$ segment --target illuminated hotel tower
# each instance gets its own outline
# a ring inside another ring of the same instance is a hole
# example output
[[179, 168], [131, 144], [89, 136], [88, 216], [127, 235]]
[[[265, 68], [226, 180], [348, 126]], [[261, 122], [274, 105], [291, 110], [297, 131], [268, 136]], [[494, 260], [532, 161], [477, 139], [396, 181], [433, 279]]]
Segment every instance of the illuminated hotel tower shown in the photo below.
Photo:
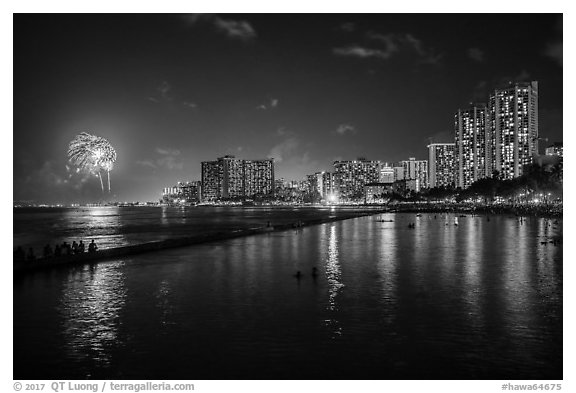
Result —
[[243, 160], [244, 176], [244, 186], [243, 195], [250, 198], [255, 197], [270, 196], [274, 196], [274, 159], [263, 159], [259, 160]]
[[459, 110], [455, 115], [455, 162], [456, 166], [455, 179], [456, 186], [463, 189], [468, 187], [473, 183], [478, 180], [489, 175], [490, 150], [488, 144], [490, 139], [488, 129], [488, 112], [485, 104], [476, 104], [465, 110]]
[[400, 163], [403, 168], [403, 180], [416, 180], [416, 191], [418, 191], [422, 188], [427, 188], [429, 183], [428, 174], [428, 160], [417, 160], [413, 157], [410, 157], [409, 160], [405, 160], [400, 162]]
[[381, 167], [382, 163], [379, 161], [370, 161], [363, 158], [358, 158], [357, 160], [337, 161], [334, 162], [334, 185], [337, 190], [340, 201], [352, 201], [364, 198], [364, 184], [378, 182], [380, 178]]
[[433, 143], [427, 146], [429, 150], [429, 188], [454, 186], [455, 162], [455, 143]]
[[215, 161], [206, 161], [201, 163], [202, 185], [202, 201], [213, 201], [223, 199], [236, 198], [268, 197], [274, 195], [274, 159], [251, 160], [237, 159], [233, 156], [228, 155], [219, 158]]
[[490, 142], [491, 156], [490, 166], [492, 171], [497, 170], [502, 179], [510, 179], [522, 175], [523, 166], [532, 163], [533, 155], [538, 153], [538, 82], [533, 82], [516, 83], [500, 89], [496, 89], [490, 96], [490, 118], [491, 138]]

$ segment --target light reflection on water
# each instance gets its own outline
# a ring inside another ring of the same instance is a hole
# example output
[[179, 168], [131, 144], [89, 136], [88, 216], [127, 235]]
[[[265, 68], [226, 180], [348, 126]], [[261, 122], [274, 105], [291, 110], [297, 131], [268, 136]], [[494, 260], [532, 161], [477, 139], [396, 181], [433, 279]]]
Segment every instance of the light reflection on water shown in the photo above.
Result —
[[326, 320], [327, 325], [331, 328], [333, 334], [333, 338], [342, 334], [342, 328], [337, 319], [338, 311], [337, 296], [341, 289], [345, 286], [341, 281], [341, 272], [339, 262], [339, 258], [338, 241], [336, 235], [336, 225], [331, 225], [329, 229], [328, 252], [325, 265], [325, 271], [328, 284], [328, 302], [327, 309], [332, 318]]
[[118, 330], [120, 323], [120, 314], [125, 304], [126, 298], [122, 262], [103, 264], [97, 267], [86, 267], [80, 270], [71, 270], [63, 284], [61, 300], [57, 310], [61, 317], [62, 323], [62, 331], [65, 338], [65, 346], [66, 356], [79, 360], [85, 360], [94, 363], [95, 367], [106, 367], [110, 365], [111, 348], [122, 346], [122, 341], [118, 335]]
[[[453, 224], [454, 216], [385, 214], [378, 218], [394, 222], [381, 222], [371, 217], [136, 256], [120, 261], [40, 273], [14, 280], [14, 342], [15, 354], [15, 378], [174, 378], [179, 379], [260, 378], [465, 379], [562, 379], [562, 246], [546, 243], [561, 233], [561, 220], [556, 226], [544, 219], [531, 218], [521, 223], [517, 218], [494, 216], [488, 221], [482, 217], [460, 217], [458, 227]], [[292, 277], [298, 269], [304, 273], [302, 280]], [[311, 278], [312, 267], [318, 267], [319, 277]], [[410, 222], [416, 222], [415, 229], [407, 229]], [[54, 320], [61, 331], [53, 332]]]
[[464, 287], [468, 289], [464, 293], [464, 300], [468, 309], [468, 320], [471, 325], [472, 331], [479, 331], [482, 327], [483, 322], [481, 310], [482, 304], [482, 288], [480, 283], [481, 275], [482, 263], [485, 258], [483, 244], [484, 244], [483, 233], [478, 230], [478, 220], [472, 220], [468, 219], [462, 223], [464, 230], [467, 231], [467, 237], [465, 245], [464, 264]]

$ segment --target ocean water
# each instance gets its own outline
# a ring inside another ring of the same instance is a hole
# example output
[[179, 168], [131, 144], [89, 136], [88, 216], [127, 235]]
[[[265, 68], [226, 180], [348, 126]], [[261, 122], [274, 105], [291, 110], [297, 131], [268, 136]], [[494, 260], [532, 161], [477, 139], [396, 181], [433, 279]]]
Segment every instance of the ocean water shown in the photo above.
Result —
[[14, 247], [21, 246], [26, 250], [30, 247], [34, 248], [37, 256], [46, 244], [53, 246], [66, 241], [71, 244], [73, 240], [89, 243], [93, 238], [100, 249], [143, 243], [180, 237], [193, 236], [198, 234], [266, 226], [269, 221], [272, 225], [328, 217], [349, 216], [355, 209], [345, 208], [323, 207], [214, 207], [203, 206], [199, 207], [92, 207], [70, 208], [14, 208], [14, 232], [13, 241]]
[[562, 235], [562, 220], [498, 216], [482, 217], [459, 217], [459, 226], [454, 225], [454, 215], [421, 215], [392, 213], [157, 252], [84, 266], [66, 267], [14, 277], [14, 379], [27, 379], [335, 379], [562, 379], [562, 245], [548, 242]]

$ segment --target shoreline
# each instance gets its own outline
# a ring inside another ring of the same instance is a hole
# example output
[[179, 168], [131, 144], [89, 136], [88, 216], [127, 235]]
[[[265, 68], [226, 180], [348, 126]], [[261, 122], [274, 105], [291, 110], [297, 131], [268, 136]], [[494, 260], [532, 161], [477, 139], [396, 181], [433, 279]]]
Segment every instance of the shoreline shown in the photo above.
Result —
[[298, 229], [311, 226], [386, 213], [390, 210], [377, 207], [366, 207], [360, 209], [356, 208], [351, 210], [349, 215], [328, 217], [305, 220], [268, 226], [264, 226], [211, 233], [144, 243], [100, 250], [96, 252], [45, 258], [40, 258], [30, 261], [13, 261], [13, 273], [24, 273], [63, 266], [100, 262], [116, 258], [163, 250], [237, 238], [273, 232], [279, 232], [291, 229]]
[[563, 209], [554, 205], [546, 206], [500, 205], [475, 205], [471, 204], [467, 205], [457, 204], [442, 204], [444, 205], [425, 203], [414, 203], [412, 204], [399, 204], [390, 206], [390, 212], [399, 213], [453, 213], [493, 215], [504, 215], [527, 216], [550, 218], [563, 218]]

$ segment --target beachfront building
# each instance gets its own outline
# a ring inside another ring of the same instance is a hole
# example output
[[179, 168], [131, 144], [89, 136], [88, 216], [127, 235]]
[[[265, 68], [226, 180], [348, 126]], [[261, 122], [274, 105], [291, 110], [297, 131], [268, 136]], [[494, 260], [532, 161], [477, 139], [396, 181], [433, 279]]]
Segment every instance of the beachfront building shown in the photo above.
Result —
[[401, 165], [403, 169], [403, 175], [402, 179], [397, 180], [416, 180], [416, 191], [419, 192], [423, 188], [428, 188], [428, 160], [417, 160], [413, 157], [410, 157], [409, 160], [401, 161]]
[[397, 163], [394, 167], [393, 165], [394, 177], [394, 182], [401, 180], [404, 180], [404, 169], [401, 163]]
[[382, 163], [379, 161], [369, 161], [364, 158], [360, 158], [356, 160], [334, 161], [334, 180], [337, 197], [340, 202], [359, 202], [364, 200], [364, 184], [379, 182], [380, 177], [380, 171]]
[[223, 168], [222, 191], [222, 198], [242, 198], [244, 195], [245, 182], [244, 169], [244, 161], [240, 159], [237, 159], [233, 156], [227, 155], [217, 160], [221, 162]]
[[172, 187], [168, 187], [163, 189], [162, 198], [162, 203], [173, 204], [198, 203], [201, 198], [201, 181], [189, 181], [187, 182], [179, 182]]
[[549, 146], [545, 149], [545, 154], [551, 156], [558, 156], [562, 158], [563, 158], [563, 143], [561, 142], [555, 142], [555, 143]]
[[322, 174], [323, 192], [322, 196], [325, 201], [332, 203], [337, 200], [337, 194], [335, 184], [335, 178], [334, 173], [323, 171]]
[[471, 184], [480, 179], [485, 177], [490, 176], [490, 150], [489, 146], [490, 140], [490, 134], [488, 120], [488, 110], [485, 104], [473, 104], [469, 108], [458, 110], [454, 117], [455, 141], [455, 180], [456, 186], [463, 189], [468, 188]]
[[300, 193], [304, 193], [308, 192], [309, 188], [309, 183], [307, 179], [305, 180], [290, 180], [286, 182], [286, 186], [287, 188], [292, 189]]
[[202, 201], [214, 201], [222, 199], [240, 199], [258, 197], [266, 197], [274, 195], [274, 159], [252, 160], [237, 159], [233, 156], [225, 156], [219, 158], [215, 161], [206, 161], [201, 163], [202, 181]]
[[500, 179], [511, 179], [522, 175], [524, 165], [533, 163], [533, 156], [538, 154], [538, 81], [518, 83], [511, 83], [506, 87], [497, 89], [490, 95], [489, 122], [491, 135], [488, 145], [490, 152], [489, 172], [498, 171]]
[[335, 192], [334, 179], [334, 174], [330, 172], [322, 171], [307, 176], [307, 182], [308, 188], [307, 192], [312, 195], [316, 195], [323, 200], [333, 200]]
[[313, 174], [307, 175], [308, 189], [308, 194], [316, 196], [320, 199], [323, 198], [324, 192], [324, 185], [322, 177], [322, 172], [317, 172]]
[[264, 159], [260, 160], [243, 160], [244, 168], [244, 191], [243, 196], [251, 198], [258, 197], [270, 197], [274, 195], [274, 159]]
[[388, 165], [388, 163], [384, 163], [381, 167], [380, 172], [380, 178], [379, 182], [382, 183], [390, 184], [394, 182], [395, 180], [395, 172], [394, 167]]
[[223, 164], [222, 160], [217, 160], [215, 161], [209, 161], [201, 162], [201, 178], [202, 186], [201, 199], [203, 202], [208, 201], [215, 201], [223, 198], [224, 190], [223, 191], [224, 173]]
[[388, 183], [376, 182], [374, 183], [369, 183], [365, 184], [364, 189], [364, 196], [366, 204], [379, 204], [386, 203], [393, 191], [393, 183]]
[[433, 143], [427, 146], [429, 150], [429, 188], [442, 187], [449, 187], [454, 186], [455, 162], [455, 143]]

